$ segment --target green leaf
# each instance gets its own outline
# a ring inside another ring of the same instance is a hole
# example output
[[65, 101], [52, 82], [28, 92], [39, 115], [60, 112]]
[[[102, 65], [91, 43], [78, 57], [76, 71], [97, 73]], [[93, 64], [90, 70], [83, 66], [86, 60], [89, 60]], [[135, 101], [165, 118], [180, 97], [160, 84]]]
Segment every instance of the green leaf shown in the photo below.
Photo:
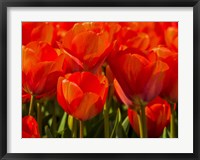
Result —
[[[58, 129], [58, 133], [60, 133], [62, 134], [64, 132], [66, 122], [67, 116], [66, 112], [64, 112], [62, 118]], [[62, 132], [62, 133], [61, 133], [61, 132]]]
[[55, 116], [53, 116], [52, 120], [53, 118], [53, 120], [50, 128], [51, 132], [55, 138], [57, 134], [57, 121]]
[[51, 119], [52, 115], [48, 115], [44, 117], [42, 121], [42, 125], [45, 126], [49, 124], [49, 120]]
[[128, 136], [128, 134], [126, 134], [123, 127], [122, 128], [122, 124], [120, 121], [119, 123], [116, 130], [116, 137], [119, 138], [127, 138]]
[[111, 136], [109, 137], [114, 138], [115, 136], [116, 130], [118, 125], [121, 120], [121, 113], [119, 108], [118, 107], [117, 112], [114, 125], [113, 129], [111, 133]]
[[95, 135], [94, 133], [94, 138], [103, 138], [104, 136], [104, 132], [101, 131], [104, 129], [104, 124], [102, 123], [101, 122], [97, 129]]
[[69, 115], [68, 116], [68, 126], [71, 131], [73, 130], [73, 123], [74, 119], [73, 116]]
[[90, 120], [86, 121], [85, 126], [86, 131], [87, 131], [85, 135], [86, 135], [86, 138], [103, 138], [104, 136], [104, 131], [103, 133], [104, 126], [104, 122], [103, 115], [101, 114], [97, 116]]
[[66, 124], [66, 126], [65, 130], [62, 136], [62, 138], [72, 138], [72, 134], [70, 130]]
[[125, 131], [127, 130], [130, 124], [129, 125], [129, 120], [128, 116], [127, 116], [122, 123], [122, 127], [123, 127]]
[[163, 133], [161, 137], [162, 138], [169, 138], [167, 131], [167, 130], [166, 126], [163, 131]]
[[127, 116], [122, 123], [122, 126], [126, 134], [127, 136], [129, 131], [130, 125], [129, 121], [128, 116]]
[[45, 126], [45, 132], [47, 136], [47, 138], [54, 138], [48, 126]]

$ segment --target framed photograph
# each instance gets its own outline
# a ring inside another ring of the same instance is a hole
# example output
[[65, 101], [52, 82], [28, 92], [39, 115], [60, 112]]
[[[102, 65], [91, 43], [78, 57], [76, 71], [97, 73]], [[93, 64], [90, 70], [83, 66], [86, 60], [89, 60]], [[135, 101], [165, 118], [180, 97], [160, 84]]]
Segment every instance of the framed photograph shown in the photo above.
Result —
[[1, 55], [0, 59], [1, 79], [0, 88], [1, 116], [0, 130], [1, 146], [0, 155], [1, 159], [110, 159], [153, 159], [157, 158], [166, 159], [199, 159], [200, 129], [199, 107], [199, 57], [200, 17], [200, 0], [191, 1], [187, 0], [158, 0], [151, 1], [139, 0], [110, 0], [106, 1], [96, 0], [73, 1], [65, 0], [50, 0], [44, 1], [28, 0], [6, 0], [0, 2], [1, 28], [0, 51]]

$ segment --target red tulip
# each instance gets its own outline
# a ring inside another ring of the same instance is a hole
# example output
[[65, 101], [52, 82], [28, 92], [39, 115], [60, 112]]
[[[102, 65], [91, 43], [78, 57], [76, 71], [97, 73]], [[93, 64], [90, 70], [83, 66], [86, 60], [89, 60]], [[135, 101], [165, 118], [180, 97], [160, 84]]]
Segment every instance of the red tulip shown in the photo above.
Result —
[[25, 45], [29, 43], [31, 40], [32, 42], [31, 37], [31, 33], [34, 28], [38, 25], [39, 25], [39, 22], [22, 22], [22, 44]]
[[32, 41], [42, 41], [47, 42], [47, 43], [52, 45], [53, 46], [57, 46], [57, 41], [59, 42], [65, 35], [66, 32], [73, 27], [74, 23], [75, 22], [23, 22], [22, 25], [22, 44], [25, 45]]
[[[164, 62], [168, 64], [169, 68], [166, 72], [166, 74], [164, 80], [164, 84], [163, 88], [161, 92], [161, 96], [168, 99], [168, 100], [172, 101], [176, 103], [178, 100], [178, 55], [177, 53], [172, 51], [167, 48], [163, 47], [159, 47], [152, 49], [152, 53], [157, 54], [156, 55], [151, 57], [152, 62], [153, 61], [156, 61], [156, 59], [159, 59]], [[150, 54], [152, 55], [154, 54]]]
[[165, 32], [165, 41], [167, 46], [171, 49], [177, 52], [178, 50], [178, 28], [174, 27], [169, 27]]
[[[140, 53], [139, 54], [133, 50], [126, 50], [128, 51], [123, 51], [112, 54], [109, 58], [109, 64], [113, 73], [122, 89], [128, 99], [136, 103], [138, 103], [139, 98], [140, 99], [144, 101], [150, 101], [160, 94], [161, 91], [163, 86], [163, 82], [165, 75], [165, 74], [168, 69], [169, 68], [167, 64], [159, 60], [154, 62], [151, 62], [144, 54]], [[120, 90], [118, 93], [120, 97]]]
[[36, 121], [32, 116], [25, 116], [24, 118], [23, 116], [22, 123], [22, 138], [40, 138], [40, 135], [37, 122]]
[[159, 26], [161, 32], [159, 33], [163, 34], [164, 39], [164, 43], [161, 44], [165, 46], [166, 46], [171, 50], [175, 51], [176, 53], [178, 50], [178, 22], [160, 22], [159, 24], [160, 28]]
[[83, 65], [83, 69], [86, 71], [90, 71], [95, 72], [98, 68], [103, 63], [105, 59], [108, 55], [108, 51], [111, 44], [112, 39], [107, 31], [101, 27], [101, 23], [97, 23], [100, 25], [100, 28], [97, 27], [96, 23], [76, 23], [73, 28], [68, 31], [62, 41], [62, 46], [71, 56], [75, 57], [80, 61], [81, 61]]
[[61, 54], [64, 56], [64, 61], [63, 65], [64, 73], [71, 73], [79, 71], [83, 71], [83, 63], [77, 58], [71, 55], [66, 51], [64, 49], [60, 49]]
[[84, 121], [92, 118], [101, 112], [105, 103], [108, 90], [108, 82], [106, 77], [104, 76], [96, 76], [89, 72], [74, 72], [76, 73], [64, 75], [66, 76], [64, 77], [60, 77], [58, 81], [57, 88], [57, 98], [58, 102], [64, 110], [64, 111], [78, 119]]
[[[156, 98], [150, 102], [149, 102], [145, 108], [145, 111], [147, 123], [147, 133], [149, 138], [156, 138], [161, 136], [163, 132], [163, 129], [169, 124], [170, 120], [170, 113], [171, 115], [170, 109], [170, 105], [164, 100], [159, 97]], [[128, 109], [128, 115], [130, 123], [132, 127], [138, 136], [140, 136], [139, 126], [137, 112], [131, 109]]]
[[67, 32], [67, 31], [71, 29], [75, 23], [76, 22], [49, 22], [54, 28], [54, 37], [51, 44], [53, 44], [51, 45], [57, 48], [58, 47], [57, 43], [60, 42], [61, 42], [62, 38], [64, 37]]
[[117, 39], [118, 43], [122, 46], [120, 46], [120, 50], [128, 47], [129, 48], [136, 48], [144, 51], [156, 46], [159, 44], [163, 44], [164, 42], [164, 30], [158, 25], [161, 23], [157, 22], [122, 22], [118, 24], [120, 24], [121, 25], [121, 29], [118, 34]]
[[48, 43], [51, 44], [54, 38], [54, 29], [51, 23], [46, 22], [44, 23], [40, 23], [40, 25], [36, 25], [38, 26], [34, 28], [31, 33], [31, 41], [43, 41]]
[[[30, 94], [26, 92], [22, 89], [22, 103], [25, 103], [30, 102], [31, 98], [31, 94]], [[48, 93], [50, 94], [45, 94], [37, 96], [35, 96], [35, 99], [39, 99], [38, 100], [43, 98], [43, 100], [47, 100], [51, 99], [56, 95], [53, 93]]]
[[133, 108], [133, 102], [128, 98], [127, 97], [124, 92], [120, 85], [116, 79], [115, 78], [113, 82], [114, 86], [115, 92], [116, 97], [119, 102], [123, 102], [126, 106]]
[[53, 48], [45, 42], [40, 42], [36, 41], [30, 43], [22, 48], [23, 51], [22, 56], [22, 84], [24, 91], [32, 95], [36, 95], [49, 94], [55, 91], [56, 91], [57, 80], [59, 76], [63, 75], [63, 66], [64, 56], [57, 56], [57, 54]]
[[114, 78], [114, 76], [111, 70], [109, 65], [106, 65], [105, 71], [107, 79], [108, 79], [110, 85], [113, 84]]
[[22, 89], [22, 103], [26, 103], [30, 101], [31, 95], [27, 93]]
[[55, 37], [54, 32], [54, 28], [51, 23], [45, 22], [23, 22], [22, 25], [22, 39], [23, 45], [26, 45], [32, 41], [43, 41], [49, 43], [50, 45]]

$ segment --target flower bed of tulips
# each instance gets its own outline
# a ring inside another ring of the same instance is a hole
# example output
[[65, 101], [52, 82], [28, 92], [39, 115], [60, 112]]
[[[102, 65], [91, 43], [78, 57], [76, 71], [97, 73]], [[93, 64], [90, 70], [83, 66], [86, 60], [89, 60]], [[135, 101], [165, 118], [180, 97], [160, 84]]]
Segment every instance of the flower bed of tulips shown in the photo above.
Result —
[[22, 22], [22, 137], [25, 138], [138, 138], [176, 138], [178, 134], [178, 26], [178, 22]]

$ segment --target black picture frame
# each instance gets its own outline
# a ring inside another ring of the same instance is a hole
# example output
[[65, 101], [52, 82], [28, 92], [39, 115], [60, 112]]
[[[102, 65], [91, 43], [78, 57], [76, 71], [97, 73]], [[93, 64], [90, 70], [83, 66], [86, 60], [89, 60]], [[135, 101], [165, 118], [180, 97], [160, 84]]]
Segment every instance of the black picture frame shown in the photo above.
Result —
[[[194, 159], [196, 160], [200, 159], [200, 137], [199, 139], [200, 131], [200, 124], [199, 93], [200, 89], [199, 85], [200, 75], [200, 65], [199, 61], [200, 47], [200, 4], [199, 0], [1, 0], [0, 5], [0, 71], [0, 133], [0, 158], [3, 159], [24, 159], [22, 160], [29, 159], [49, 159], [53, 160], [60, 159], [73, 159], [77, 160], [82, 159], [110, 159], [108, 160], [115, 159], [150, 159], [148, 160], [161, 159], [165, 160], [169, 159], [173, 160], [177, 159], [190, 160]], [[7, 153], [7, 8], [10, 7], [64, 7], [62, 6], [73, 7], [193, 7], [194, 32], [193, 33], [194, 42], [193, 45], [194, 49], [193, 70], [193, 80], [194, 84], [193, 89], [193, 100], [194, 104], [193, 119], [193, 153], [143, 153], [115, 154], [111, 153], [93, 154], [84, 153], [68, 154], [44, 154], [46, 153], [28, 154], [21, 153], [19, 154], [11, 153]]]

